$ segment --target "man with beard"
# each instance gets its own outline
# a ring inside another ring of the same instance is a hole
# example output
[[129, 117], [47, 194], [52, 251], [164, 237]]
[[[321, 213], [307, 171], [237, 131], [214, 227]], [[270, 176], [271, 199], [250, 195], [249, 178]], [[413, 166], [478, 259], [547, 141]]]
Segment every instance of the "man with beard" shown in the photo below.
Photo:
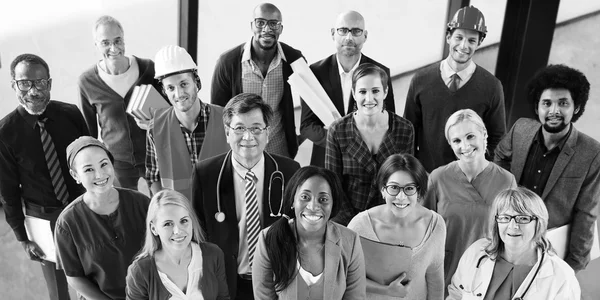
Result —
[[[384, 70], [388, 76], [388, 94], [384, 101], [384, 106], [389, 112], [395, 113], [395, 105], [390, 70], [386, 67], [361, 53], [363, 45], [367, 39], [367, 32], [363, 16], [355, 11], [348, 11], [340, 14], [336, 19], [335, 27], [331, 29], [331, 35], [337, 50], [335, 54], [311, 65], [311, 69], [342, 117], [356, 109], [356, 103], [351, 93], [352, 85], [352, 76], [355, 70], [360, 64], [369, 63], [376, 65]], [[323, 123], [304, 101], [302, 103], [301, 134], [313, 142], [311, 165], [324, 167], [327, 131]]]
[[50, 100], [51, 81], [48, 64], [36, 54], [21, 54], [10, 65], [11, 85], [15, 92], [20, 105], [0, 121], [0, 196], [8, 223], [30, 259], [42, 262], [42, 268], [51, 299], [69, 299], [68, 286], [64, 272], [56, 269], [56, 264], [45, 259], [57, 260], [47, 256], [34, 241], [29, 240], [25, 227], [24, 203], [26, 215], [50, 221], [52, 231], [60, 212], [72, 201], [84, 192], [70, 175], [66, 157], [66, 147], [80, 136], [89, 135], [85, 121], [78, 108], [72, 104]]
[[519, 119], [498, 145], [495, 152], [495, 162], [512, 173], [519, 184], [532, 190], [544, 199], [549, 215], [548, 229], [571, 224], [570, 241], [565, 261], [577, 272], [585, 268], [589, 261], [590, 250], [593, 242], [594, 222], [597, 218], [600, 198], [600, 143], [575, 128], [572, 124], [582, 116], [589, 96], [590, 85], [584, 74], [577, 70], [563, 65], [550, 65], [537, 73], [528, 86], [528, 97], [539, 120], [524, 118]]
[[226, 105], [228, 101], [236, 95], [242, 93], [253, 93], [261, 96], [274, 112], [271, 126], [269, 143], [266, 148], [267, 152], [287, 157], [294, 158], [298, 150], [298, 138], [296, 134], [294, 116], [294, 105], [288, 79], [292, 72], [290, 64], [300, 58], [304, 59], [301, 52], [283, 43], [277, 41], [283, 30], [282, 19], [282, 14], [274, 4], [264, 3], [256, 7], [253, 14], [254, 18], [250, 25], [253, 35], [249, 41], [223, 53], [220, 57], [216, 65], [212, 80], [211, 103], [222, 106]]
[[458, 9], [451, 22], [447, 24], [446, 41], [449, 46], [449, 55], [445, 60], [431, 65], [418, 72], [412, 79], [407, 96], [404, 114], [405, 118], [412, 122], [415, 130], [415, 156], [421, 161], [428, 172], [454, 161], [456, 157], [445, 138], [444, 128], [446, 121], [451, 114], [460, 109], [473, 109], [483, 120], [488, 133], [487, 156], [491, 157], [496, 146], [506, 131], [503, 89], [501, 82], [493, 75], [472, 61], [473, 56], [485, 37], [487, 31], [483, 14], [476, 7], [471, 6]]
[[191, 200], [191, 179], [193, 167], [199, 161], [228, 151], [229, 147], [225, 138], [225, 133], [222, 123], [223, 107], [204, 103], [199, 99], [197, 94], [201, 87], [201, 82], [197, 72], [197, 66], [187, 51], [179, 46], [169, 45], [158, 50], [155, 58], [156, 68], [155, 78], [162, 84], [162, 92], [174, 106], [153, 111], [153, 121], [149, 127], [146, 142], [146, 179], [152, 183], [150, 187], [153, 195], [163, 188], [175, 189]]

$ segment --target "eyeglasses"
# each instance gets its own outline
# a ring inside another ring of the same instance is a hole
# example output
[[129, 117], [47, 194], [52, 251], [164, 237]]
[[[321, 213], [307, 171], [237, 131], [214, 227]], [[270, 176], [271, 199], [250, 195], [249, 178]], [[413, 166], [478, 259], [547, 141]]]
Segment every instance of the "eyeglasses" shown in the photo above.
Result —
[[389, 185], [384, 187], [387, 193], [391, 196], [397, 196], [401, 191], [407, 196], [411, 196], [416, 194], [418, 190], [418, 186], [416, 185], [408, 185], [403, 187], [396, 185]]
[[34, 86], [35, 86], [37, 90], [46, 90], [51, 82], [51, 78], [46, 79], [26, 80], [13, 80], [12, 82], [17, 86], [20, 91], [27, 92]]
[[352, 35], [352, 36], [357, 37], [362, 36], [364, 31], [363, 29], [357, 28], [351, 28], [341, 27], [343, 28], [338, 28], [336, 29], [337, 33], [341, 36], [346, 36], [350, 31]]
[[122, 46], [124, 45], [124, 41], [122, 38], [118, 38], [113, 41], [105, 40], [100, 41], [99, 44], [102, 47], [107, 48], [111, 46], [111, 45], [118, 46]]
[[497, 223], [505, 224], [510, 222], [513, 218], [517, 224], [528, 224], [532, 222], [533, 220], [537, 220], [537, 217], [533, 216], [525, 215], [518, 215], [514, 216], [506, 215], [496, 215], [495, 218]]
[[255, 26], [260, 29], [262, 29], [266, 26], [273, 30], [278, 30], [280, 29], [282, 25], [281, 21], [275, 20], [268, 20], [260, 18], [256, 18], [254, 21]]
[[255, 127], [250, 127], [240, 126], [234, 127], [226, 126], [233, 130], [234, 133], [238, 135], [242, 135], [246, 133], [247, 131], [256, 136], [261, 134], [266, 130], [268, 129], [268, 126], [264, 127], [265, 128]]

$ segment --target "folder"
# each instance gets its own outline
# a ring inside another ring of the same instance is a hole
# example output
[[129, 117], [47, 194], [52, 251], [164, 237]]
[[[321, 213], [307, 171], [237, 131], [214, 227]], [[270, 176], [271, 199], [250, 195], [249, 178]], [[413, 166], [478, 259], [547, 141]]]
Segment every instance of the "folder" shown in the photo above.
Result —
[[48, 220], [26, 215], [24, 224], [27, 232], [28, 239], [36, 243], [41, 249], [44, 252], [45, 256], [44, 260], [49, 261], [56, 263], [56, 250], [54, 242], [53, 233], [51, 229], [50, 221]]
[[[570, 241], [571, 223], [563, 226], [551, 229], [547, 232], [546, 236], [550, 241], [552, 245], [558, 256], [563, 259], [567, 256]], [[598, 225], [596, 220], [593, 225], [594, 227], [594, 231], [593, 242], [590, 254], [590, 261], [600, 257], [600, 243], [598, 235]]]
[[[388, 285], [393, 281], [399, 277], [401, 273], [408, 272], [412, 261], [412, 249], [406, 246], [390, 244], [376, 241], [363, 237], [361, 237], [361, 242], [365, 259], [366, 277], [382, 285]], [[405, 280], [410, 280], [410, 278], [406, 278]]]

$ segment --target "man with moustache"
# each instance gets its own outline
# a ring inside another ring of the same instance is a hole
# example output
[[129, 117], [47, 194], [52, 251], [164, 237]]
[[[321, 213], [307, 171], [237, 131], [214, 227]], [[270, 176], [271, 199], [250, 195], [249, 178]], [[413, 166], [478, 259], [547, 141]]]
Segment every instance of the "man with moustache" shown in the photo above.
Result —
[[122, 187], [137, 190], [139, 178], [145, 175], [145, 141], [146, 131], [138, 127], [134, 118], [125, 112], [135, 86], [154, 83], [154, 64], [151, 60], [125, 55], [125, 44], [123, 28], [119, 21], [110, 16], [102, 16], [95, 22], [93, 30], [94, 44], [103, 58], [82, 74], [78, 82], [81, 108], [89, 129], [93, 137], [100, 137], [114, 156], [114, 168], [118, 183]]
[[[369, 63], [376, 65], [384, 70], [388, 76], [388, 94], [384, 101], [385, 108], [391, 112], [395, 113], [395, 105], [390, 72], [388, 68], [361, 53], [362, 48], [367, 39], [367, 33], [363, 16], [355, 11], [346, 11], [337, 16], [334, 28], [331, 28], [331, 35], [336, 48], [336, 53], [310, 66], [311, 69], [342, 117], [354, 110], [357, 104], [351, 94], [352, 84], [352, 76], [355, 70], [360, 64]], [[301, 135], [309, 139], [313, 142], [311, 165], [324, 167], [327, 130], [322, 122], [306, 103], [302, 101]]]
[[549, 215], [548, 229], [571, 224], [570, 240], [565, 260], [576, 272], [585, 268], [589, 262], [589, 257], [594, 235], [594, 224], [598, 215], [598, 206], [600, 199], [600, 143], [587, 135], [577, 130], [572, 123], [576, 122], [582, 115], [589, 97], [590, 84], [584, 74], [577, 70], [564, 65], [550, 65], [537, 73], [528, 85], [528, 98], [539, 120], [522, 118], [517, 121], [496, 148], [494, 162], [513, 173], [517, 182], [538, 194], [545, 202]]
[[490, 73], [472, 61], [473, 56], [485, 37], [487, 31], [483, 14], [476, 7], [470, 6], [459, 9], [454, 16], [452, 21], [447, 25], [446, 41], [449, 46], [449, 54], [446, 59], [424, 68], [413, 77], [407, 95], [404, 114], [405, 118], [412, 122], [415, 130], [415, 155], [422, 163], [428, 172], [454, 161], [456, 157], [445, 138], [444, 129], [446, 121], [451, 114], [460, 109], [472, 109], [483, 119], [488, 133], [487, 154], [489, 159], [506, 130], [503, 87], [500, 81]]
[[252, 262], [260, 230], [269, 226], [282, 217], [283, 193], [284, 185], [300, 167], [297, 162], [286, 157], [268, 153], [265, 149], [270, 138], [273, 113], [270, 106], [257, 94], [243, 93], [232, 98], [224, 108], [223, 123], [227, 140], [231, 148], [229, 152], [200, 162], [193, 170], [192, 202], [207, 236], [207, 240], [218, 245], [224, 252], [226, 273], [231, 299], [253, 299], [252, 274]]
[[153, 120], [148, 130], [146, 144], [147, 148], [146, 159], [146, 176], [153, 194], [164, 188], [176, 190], [191, 200], [191, 179], [193, 166], [201, 160], [229, 151], [229, 147], [226, 141], [222, 121], [223, 107], [203, 103], [198, 96], [198, 92], [201, 88], [201, 82], [197, 72], [197, 66], [187, 51], [179, 46], [169, 45], [158, 50], [155, 58], [156, 66], [156, 73], [155, 77], [161, 84], [163, 94], [169, 99], [173, 106], [153, 111]]
[[26, 215], [50, 221], [50, 225], [52, 230], [60, 213], [69, 203], [82, 194], [83, 190], [70, 175], [66, 157], [66, 149], [69, 144], [80, 136], [89, 135], [83, 116], [75, 105], [49, 99], [52, 81], [47, 63], [39, 56], [31, 54], [22, 54], [15, 58], [10, 67], [11, 85], [15, 92], [20, 105], [0, 121], [0, 197], [8, 223], [30, 259], [42, 262], [42, 268], [51, 300], [69, 298], [68, 286], [64, 272], [56, 269], [56, 264], [45, 259], [50, 259], [34, 241], [29, 240], [25, 227], [24, 203]]
[[300, 51], [278, 41], [283, 29], [281, 12], [275, 5], [268, 3], [258, 4], [254, 11], [253, 20], [250, 24], [253, 35], [249, 41], [223, 53], [216, 64], [212, 80], [211, 103], [224, 107], [233, 96], [242, 93], [253, 93], [261, 96], [267, 104], [271, 106], [274, 113], [270, 131], [270, 139], [266, 148], [267, 152], [292, 158], [296, 156], [298, 149], [298, 138], [296, 134], [294, 116], [294, 106], [288, 78], [293, 72], [290, 64], [300, 58], [304, 59]]

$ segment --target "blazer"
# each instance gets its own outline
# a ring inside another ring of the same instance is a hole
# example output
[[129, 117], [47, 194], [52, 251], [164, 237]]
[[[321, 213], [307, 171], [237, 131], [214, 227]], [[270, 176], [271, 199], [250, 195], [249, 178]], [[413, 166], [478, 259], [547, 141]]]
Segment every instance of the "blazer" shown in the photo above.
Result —
[[[524, 296], [528, 300], [548, 300], [552, 299], [563, 300], [579, 300], [581, 292], [579, 284], [572, 269], [561, 259], [554, 254], [546, 253], [540, 262], [542, 252], [538, 249], [538, 260], [517, 290], [515, 295], [504, 295], [506, 299], [513, 299], [513, 297], [521, 297], [531, 282], [531, 286]], [[462, 256], [457, 269], [448, 288], [449, 295], [446, 300], [468, 299], [464, 297], [471, 295], [470, 299], [484, 299], [493, 275], [495, 262], [488, 257], [484, 250], [490, 242], [485, 238], [477, 241], [470, 246]], [[534, 275], [539, 266], [539, 273]]]
[[[343, 95], [336, 54], [332, 55], [311, 65], [310, 67], [315, 76], [337, 109], [342, 117], [353, 111], [355, 101], [351, 93], [348, 111], [344, 111], [344, 106]], [[321, 121], [304, 101], [301, 101], [302, 109], [300, 132], [303, 137], [310, 139], [313, 143], [312, 155], [310, 164], [317, 166], [324, 167], [327, 130], [323, 129], [324, 125]], [[388, 94], [384, 101], [387, 110], [395, 114], [395, 103], [391, 78], [389, 68], [362, 54], [359, 64], [368, 63], [376, 65], [384, 70], [388, 76]]]
[[[167, 300], [172, 296], [161, 281], [155, 261], [153, 256], [147, 256], [134, 261], [129, 267], [126, 279], [127, 284], [126, 289], [126, 299], [131, 300], [141, 299], [146, 300]], [[209, 243], [199, 243], [202, 254], [202, 276], [198, 284], [205, 300], [211, 300], [216, 299], [221, 300], [230, 299], [225, 281], [225, 275], [223, 253], [216, 245]]]
[[[576, 271], [584, 269], [589, 262], [589, 256], [593, 241], [593, 226], [598, 214], [598, 204], [600, 200], [600, 143], [581, 132], [572, 125], [572, 130], [553, 167], [543, 192], [541, 196], [545, 203], [549, 213], [548, 229], [572, 223], [568, 253], [564, 260]], [[513, 173], [517, 183], [520, 181], [530, 148], [536, 133], [541, 129], [541, 123], [536, 120], [521, 117], [501, 141], [495, 151], [494, 162]]]
[[[362, 248], [358, 234], [329, 220], [325, 236], [326, 240], [324, 245], [325, 257], [325, 267], [323, 272], [324, 288], [324, 294], [322, 299], [332, 300], [345, 299], [366, 299], [366, 280], [365, 265]], [[297, 299], [297, 280], [304, 280], [296, 277], [286, 289], [276, 294], [273, 282], [273, 274], [267, 253], [265, 240], [266, 234], [270, 228], [266, 228], [261, 233], [254, 259], [252, 279], [255, 300], [270, 299]], [[289, 224], [293, 227], [293, 220]], [[273, 247], [278, 245], [267, 245]]]
[[[239, 234], [235, 201], [235, 195], [233, 179], [233, 167], [230, 158], [225, 161], [226, 153], [202, 161], [195, 165], [192, 177], [192, 204], [206, 233], [207, 241], [217, 244], [224, 251], [226, 274], [231, 298], [235, 300], [237, 283], [237, 262], [239, 243]], [[269, 203], [269, 177], [276, 169], [273, 161], [265, 153], [265, 174], [263, 198], [260, 205], [263, 213], [260, 220], [262, 228], [268, 227], [281, 217], [270, 217], [270, 212], [277, 213], [283, 197], [277, 179], [273, 185], [277, 187], [272, 189], [271, 198]], [[279, 170], [287, 182], [300, 167], [296, 161], [280, 156], [272, 155], [278, 165]], [[220, 176], [221, 180], [219, 190], [221, 210], [225, 215], [225, 220], [221, 222], [216, 222], [215, 215], [218, 211], [217, 202], [217, 183]], [[222, 165], [224, 172], [219, 176]]]

